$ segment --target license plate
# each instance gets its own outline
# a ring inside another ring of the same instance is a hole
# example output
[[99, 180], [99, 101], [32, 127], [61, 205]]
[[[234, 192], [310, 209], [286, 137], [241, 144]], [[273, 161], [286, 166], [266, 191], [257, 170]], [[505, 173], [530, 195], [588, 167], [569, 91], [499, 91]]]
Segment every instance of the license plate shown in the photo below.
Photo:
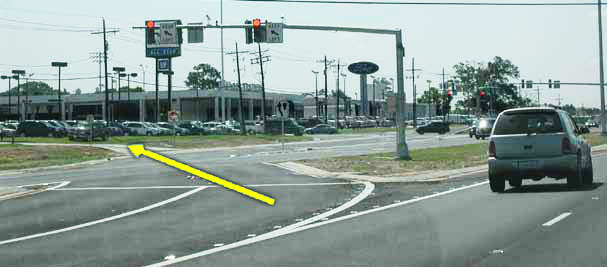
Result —
[[529, 160], [525, 161], [518, 161], [518, 168], [521, 169], [525, 170], [532, 169], [537, 169], [539, 166], [539, 162], [536, 160]]

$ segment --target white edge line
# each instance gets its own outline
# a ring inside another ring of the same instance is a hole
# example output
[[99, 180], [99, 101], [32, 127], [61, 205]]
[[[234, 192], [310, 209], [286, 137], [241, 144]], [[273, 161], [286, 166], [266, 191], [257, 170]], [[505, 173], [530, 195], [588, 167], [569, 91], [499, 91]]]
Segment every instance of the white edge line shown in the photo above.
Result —
[[139, 209], [134, 210], [109, 217], [85, 223], [51, 231], [21, 237], [7, 240], [0, 241], [0, 245], [3, 245], [36, 238], [46, 236], [52, 235], [69, 231], [87, 227], [106, 222], [122, 218], [139, 213], [159, 207], [178, 200], [186, 197], [193, 194], [206, 188], [205, 186], [201, 186], [194, 189], [176, 196], [169, 199], [146, 206]]
[[375, 188], [374, 184], [367, 182], [361, 182], [365, 185], [365, 189], [358, 195], [349, 201], [338, 207], [332, 210], [296, 223], [281, 228], [267, 233], [246, 239], [222, 246], [180, 257], [174, 259], [153, 264], [146, 266], [165, 266], [215, 253], [231, 249], [262, 241], [284, 235], [290, 233], [298, 227], [308, 224], [344, 210], [358, 203], [368, 196]]
[[[285, 231], [287, 227], [260, 235], [256, 237], [246, 239], [229, 244], [222, 247], [210, 249], [183, 256], [168, 261], [160, 262], [145, 266], [148, 267], [165, 266], [193, 259], [215, 253], [234, 248], [239, 247], [285, 235], [305, 230], [340, 221], [388, 209], [413, 203], [432, 198], [452, 193], [487, 184], [488, 180], [470, 185], [442, 192], [414, 199], [377, 208], [343, 216], [329, 220], [306, 225], [294, 229], [290, 228]], [[316, 217], [326, 217], [322, 214]]]
[[[50, 188], [47, 190], [60, 191], [68, 191], [91, 190], [128, 190], [151, 189], [188, 189], [197, 188], [201, 186], [148, 186], [146, 187], [85, 187], [63, 188]], [[361, 184], [359, 182], [337, 182], [333, 183], [304, 183], [282, 184], [260, 184], [242, 185], [248, 187], [268, 187], [291, 186], [313, 186], [336, 185]], [[223, 186], [217, 185], [208, 185], [207, 188], [223, 188]]]
[[556, 223], [564, 219], [572, 214], [572, 212], [565, 212], [543, 224], [542, 225], [542, 226], [547, 227], [551, 226]]

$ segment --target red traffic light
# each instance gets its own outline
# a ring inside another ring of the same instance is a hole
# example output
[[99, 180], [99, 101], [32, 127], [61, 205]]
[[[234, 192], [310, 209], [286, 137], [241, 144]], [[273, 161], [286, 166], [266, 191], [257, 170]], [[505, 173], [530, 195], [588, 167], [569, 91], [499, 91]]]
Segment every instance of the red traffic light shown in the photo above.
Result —
[[480, 96], [485, 96], [485, 91], [481, 90], [480, 92]]
[[253, 24], [253, 28], [255, 29], [259, 29], [261, 25], [261, 20], [259, 19], [254, 19], [252, 23]]
[[453, 95], [453, 92], [450, 90], [448, 90], [448, 95], [451, 96]]
[[149, 28], [154, 28], [155, 26], [155, 22], [150, 20], [151, 21], [146, 21], [146, 27]]

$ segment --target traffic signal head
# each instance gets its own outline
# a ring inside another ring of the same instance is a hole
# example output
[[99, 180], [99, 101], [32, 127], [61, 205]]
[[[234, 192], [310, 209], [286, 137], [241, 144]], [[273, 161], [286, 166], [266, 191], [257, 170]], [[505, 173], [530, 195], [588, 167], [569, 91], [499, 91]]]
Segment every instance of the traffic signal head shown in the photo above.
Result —
[[253, 25], [253, 29], [259, 29], [261, 25], [261, 20], [259, 19], [254, 19], [252, 23]]
[[146, 44], [151, 45], [155, 44], [156, 43], [155, 36], [156, 31], [155, 26], [155, 22], [153, 21], [147, 21], [146, 24]]
[[452, 90], [448, 90], [448, 96], [451, 97], [453, 96], [453, 94]]
[[481, 90], [480, 93], [481, 98], [482, 96], [486, 96], [484, 95], [486, 94], [484, 90]]
[[550, 78], [548, 81], [549, 88], [552, 88], [552, 81]]
[[155, 26], [155, 22], [150, 20], [151, 21], [146, 21], [146, 26], [148, 29], [156, 27]]

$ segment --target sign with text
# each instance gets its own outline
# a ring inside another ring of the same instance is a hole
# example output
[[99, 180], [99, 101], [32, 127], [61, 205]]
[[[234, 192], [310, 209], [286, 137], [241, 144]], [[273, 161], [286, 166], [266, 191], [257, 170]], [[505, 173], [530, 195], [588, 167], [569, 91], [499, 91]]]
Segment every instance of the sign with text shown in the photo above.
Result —
[[283, 43], [283, 24], [281, 23], [273, 23], [267, 22], [265, 28], [266, 26], [266, 43]]

